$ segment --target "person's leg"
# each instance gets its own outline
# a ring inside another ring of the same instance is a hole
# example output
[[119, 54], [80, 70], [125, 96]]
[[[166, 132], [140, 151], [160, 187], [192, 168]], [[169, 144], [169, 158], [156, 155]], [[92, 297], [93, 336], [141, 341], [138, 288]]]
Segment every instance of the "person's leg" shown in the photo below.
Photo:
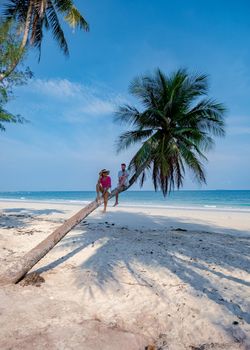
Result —
[[116, 195], [115, 199], [116, 198], [114, 206], [118, 205], [119, 204], [118, 201], [118, 197], [119, 195], [117, 191]]
[[106, 211], [108, 200], [109, 193], [107, 192], [105, 192], [103, 196], [104, 200], [104, 208], [103, 212], [105, 213]]
[[103, 191], [102, 186], [99, 185], [101, 184], [97, 184], [96, 187], [97, 198], [95, 199], [98, 201], [100, 201], [100, 192], [103, 192], [102, 189]]

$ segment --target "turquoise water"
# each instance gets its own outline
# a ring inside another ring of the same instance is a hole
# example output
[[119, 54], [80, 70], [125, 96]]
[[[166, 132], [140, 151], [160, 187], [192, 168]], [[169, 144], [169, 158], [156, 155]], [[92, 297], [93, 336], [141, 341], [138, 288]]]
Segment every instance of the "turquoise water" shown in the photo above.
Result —
[[[128, 191], [120, 195], [120, 205], [132, 206], [167, 207], [195, 207], [204, 208], [233, 209], [238, 208], [238, 209], [250, 211], [250, 190], [241, 191], [233, 190], [216, 190], [212, 191], [175, 191], [165, 198], [163, 196], [161, 192], [147, 191]], [[0, 192], [0, 200], [36, 201], [56, 202], [77, 203], [85, 203], [89, 202], [95, 198], [95, 192], [91, 191], [42, 191], [30, 192], [26, 191], [20, 192]]]

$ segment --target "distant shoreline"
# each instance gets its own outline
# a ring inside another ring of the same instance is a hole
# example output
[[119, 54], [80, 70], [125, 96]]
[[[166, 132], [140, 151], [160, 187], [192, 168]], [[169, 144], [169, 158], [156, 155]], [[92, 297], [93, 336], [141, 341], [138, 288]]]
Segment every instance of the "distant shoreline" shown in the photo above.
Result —
[[[90, 190], [11, 190], [3, 191], [5, 190], [0, 191], [0, 193], [22, 193], [26, 192], [33, 193], [46, 193], [63, 192], [67, 193], [82, 192], [96, 192], [92, 189], [88, 189]], [[222, 192], [222, 191], [227, 192], [250, 192], [250, 189], [188, 189], [183, 189], [177, 190], [177, 189], [172, 192], [173, 193], [180, 192], [213, 192], [217, 191]], [[155, 193], [155, 191], [153, 190], [143, 190], [145, 189], [138, 190], [128, 189], [127, 192], [132, 192], [143, 193], [148, 192]]]
[[[177, 191], [171, 192], [169, 196], [164, 197], [160, 191], [127, 191], [120, 194], [120, 203], [121, 207], [136, 208], [153, 208], [164, 209], [199, 210], [232, 212], [233, 211], [250, 213], [250, 191], [246, 190], [232, 190], [224, 191], [219, 190], [215, 191], [185, 191]], [[83, 206], [93, 201], [96, 197], [95, 191], [22, 191], [14, 192], [0, 192], [0, 201], [4, 202], [31, 203], [68, 204]], [[112, 206], [115, 200], [111, 198], [109, 206]]]
[[[196, 211], [223, 212], [231, 212], [250, 213], [250, 208], [236, 207], [221, 207], [213, 205], [196, 206], [184, 205], [159, 205], [152, 203], [148, 204], [140, 203], [133, 204], [133, 203], [120, 202], [119, 207], [124, 208], [130, 208], [155, 209], [178, 210]], [[80, 207], [84, 206], [90, 203], [92, 201], [69, 200], [51, 199], [53, 200], [43, 199], [38, 200], [30, 199], [20, 199], [12, 198], [14, 199], [4, 198], [0, 198], [0, 202], [5, 203], [12, 203], [12, 204], [16, 203], [20, 204], [21, 203], [33, 205], [31, 204], [45, 204], [60, 205], [64, 205]]]

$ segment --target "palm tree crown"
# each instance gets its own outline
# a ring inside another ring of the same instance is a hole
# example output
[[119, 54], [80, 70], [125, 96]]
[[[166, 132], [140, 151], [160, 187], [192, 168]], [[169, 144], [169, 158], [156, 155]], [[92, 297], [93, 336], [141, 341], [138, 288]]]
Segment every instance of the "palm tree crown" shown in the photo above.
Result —
[[73, 28], [79, 28], [88, 31], [89, 27], [86, 21], [75, 6], [72, 0], [9, 0], [5, 5], [5, 9], [3, 15], [6, 20], [13, 20], [20, 25], [23, 35], [22, 48], [24, 48], [28, 43], [33, 46], [37, 47], [40, 52], [43, 35], [44, 28], [52, 31], [53, 36], [58, 43], [63, 52], [68, 55], [68, 46], [62, 29], [60, 24], [59, 15], [63, 16], [65, 21]]
[[190, 169], [196, 180], [201, 183], [206, 182], [203, 164], [207, 159], [204, 153], [210, 149], [214, 143], [212, 136], [224, 136], [225, 132], [224, 116], [226, 107], [207, 97], [208, 87], [208, 80], [206, 75], [189, 75], [186, 70], [179, 70], [167, 77], [159, 68], [153, 75], [139, 77], [133, 80], [130, 86], [130, 93], [137, 97], [142, 107], [141, 109], [128, 105], [120, 106], [116, 113], [115, 120], [129, 125], [132, 129], [121, 134], [117, 142], [117, 149], [120, 151], [136, 143], [140, 143], [140, 147], [132, 159], [129, 166], [134, 174], [133, 179], [140, 177], [142, 187], [147, 171], [151, 171], [155, 191], [160, 187], [164, 196], [176, 187], [181, 188], [186, 169]]

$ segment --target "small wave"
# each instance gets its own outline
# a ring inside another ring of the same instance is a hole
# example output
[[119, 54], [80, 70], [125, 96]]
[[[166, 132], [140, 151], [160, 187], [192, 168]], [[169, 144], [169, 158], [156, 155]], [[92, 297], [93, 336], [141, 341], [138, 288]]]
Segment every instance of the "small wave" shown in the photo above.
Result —
[[60, 203], [65, 204], [80, 205], [87, 205], [93, 201], [94, 199], [90, 200], [60, 200]]
[[[143, 200], [139, 200], [135, 197], [134, 199], [129, 199], [125, 198], [121, 200], [120, 207], [141, 208], [145, 208], [149, 209], [154, 208], [174, 210], [188, 210], [221, 211], [225, 211], [250, 212], [249, 202], [244, 203], [239, 205], [232, 205], [232, 203], [216, 203], [216, 200], [210, 201], [208, 200], [202, 203], [189, 203], [184, 200], [181, 204], [181, 201], [171, 203], [170, 201], [165, 202], [143, 198]], [[84, 192], [77, 200], [77, 196], [69, 198], [61, 196], [61, 198], [55, 194], [46, 197], [47, 196], [42, 197], [41, 194], [34, 199], [35, 195], [30, 196], [30, 199], [29, 196], [26, 192], [24, 197], [24, 193], [20, 193], [15, 197], [10, 198], [3, 196], [0, 201], [7, 202], [14, 202], [41, 203], [47, 203], [62, 204], [80, 206], [84, 206], [88, 204], [95, 199], [95, 193], [88, 193], [88, 195], [84, 196]], [[111, 199], [109, 206], [112, 206], [113, 202]], [[216, 204], [209, 204], [209, 202], [215, 203]], [[90, 199], [89, 196], [94, 196]], [[0, 196], [2, 195], [0, 192]]]
[[51, 199], [43, 198], [45, 199], [37, 198], [30, 198], [21, 197], [17, 198], [0, 198], [0, 201], [3, 202], [24, 202], [24, 201], [28, 203], [44, 203], [59, 204], [84, 205], [88, 204], [92, 201], [90, 200], [73, 200], [63, 199], [59, 199], [49, 198]]
[[250, 212], [250, 210], [245, 208], [235, 207], [228, 207], [208, 206], [198, 206], [200, 205], [195, 206], [189, 205], [185, 206], [177, 205], [160, 205], [154, 204], [150, 205], [143, 203], [138, 204], [132, 203], [130, 203], [126, 202], [128, 203], [123, 203], [118, 206], [124, 207], [145, 208], [154, 209], [152, 208], [159, 209], [180, 210], [194, 210], [207, 211], [205, 210], [217, 211], [234, 212], [232, 211], [241, 212]]

